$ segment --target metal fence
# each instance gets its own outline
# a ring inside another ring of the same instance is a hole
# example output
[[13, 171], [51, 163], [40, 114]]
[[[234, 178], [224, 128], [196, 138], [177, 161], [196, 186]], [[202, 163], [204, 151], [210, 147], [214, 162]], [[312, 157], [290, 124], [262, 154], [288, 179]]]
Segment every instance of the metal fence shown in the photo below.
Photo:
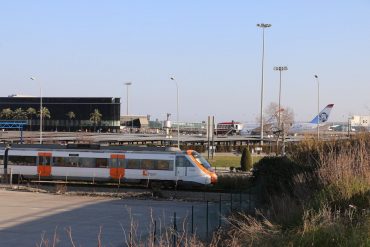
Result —
[[[165, 212], [159, 211], [152, 213], [150, 221], [147, 216], [140, 220], [142, 224], [151, 224], [139, 235], [146, 236], [155, 244], [161, 238], [163, 233], [169, 234], [171, 243], [175, 247], [184, 236], [191, 237], [195, 236], [200, 239], [207, 242], [211, 241], [213, 233], [218, 229], [229, 224], [228, 217], [233, 213], [240, 212], [253, 213], [255, 208], [254, 200], [255, 196], [252, 190], [247, 190], [249, 191], [224, 193], [206, 192], [187, 192], [190, 193], [199, 193], [194, 197], [196, 201], [192, 202], [181, 201], [181, 196], [176, 196], [178, 204], [178, 210], [174, 210], [164, 209]], [[12, 180], [12, 171], [8, 168], [6, 177], [3, 170], [1, 173], [1, 182], [8, 184], [17, 184], [18, 182]], [[130, 229], [125, 229], [130, 239], [133, 235]], [[92, 192], [97, 189], [91, 188]], [[118, 193], [121, 188], [117, 188]]]
[[[249, 193], [223, 193], [218, 195], [219, 199], [217, 200], [189, 203], [184, 202], [186, 209], [182, 204], [178, 210], [162, 212], [152, 212], [151, 215], [150, 226], [148, 226], [149, 232], [141, 233], [138, 235], [146, 236], [144, 241], [149, 245], [155, 246], [165, 239], [165, 246], [182, 246], [185, 239], [189, 240], [195, 237], [206, 242], [211, 242], [214, 232], [220, 228], [229, 225], [228, 218], [232, 213], [241, 212], [252, 212], [254, 209], [253, 198], [253, 194]], [[127, 241], [128, 243], [138, 241], [136, 240], [132, 240], [138, 232], [131, 233], [129, 228], [124, 231], [128, 232], [129, 239]], [[167, 217], [167, 224], [162, 223], [166, 221], [165, 217]]]
[[[225, 193], [219, 194], [219, 198], [218, 201], [207, 201], [195, 203], [191, 207], [189, 217], [186, 224], [186, 228], [181, 230], [177, 230], [179, 235], [182, 231], [186, 231], [191, 234], [194, 234], [201, 239], [206, 240], [210, 240], [213, 232], [219, 228], [228, 224], [227, 217], [233, 213], [238, 212], [252, 212], [254, 206], [252, 200], [253, 195], [249, 192], [250, 193]], [[178, 222], [176, 222], [177, 218], [173, 217], [173, 226], [174, 230]], [[176, 212], [173, 213], [176, 215]]]

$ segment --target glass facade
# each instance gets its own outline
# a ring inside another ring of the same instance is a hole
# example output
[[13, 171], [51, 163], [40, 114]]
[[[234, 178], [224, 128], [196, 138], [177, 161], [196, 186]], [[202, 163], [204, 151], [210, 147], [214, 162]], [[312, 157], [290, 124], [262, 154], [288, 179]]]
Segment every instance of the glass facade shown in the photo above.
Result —
[[[50, 118], [45, 118], [43, 121], [43, 130], [48, 131], [95, 131], [118, 131], [120, 127], [120, 98], [96, 97], [85, 97], [81, 98], [77, 97], [43, 97], [42, 99], [43, 107], [46, 107], [50, 113]], [[20, 108], [25, 112], [29, 107], [34, 108], [38, 113], [40, 108], [40, 97], [0, 97], [0, 112], [9, 107], [14, 112], [15, 110]], [[40, 123], [38, 115], [26, 115], [22, 118], [28, 121], [28, 125], [25, 130], [39, 130]], [[101, 115], [101, 120], [96, 123], [90, 121], [91, 112], [92, 114], [95, 109], [98, 109]], [[2, 115], [1, 120], [17, 119], [16, 115], [10, 118]], [[75, 116], [74, 118], [68, 118], [68, 112], [73, 112]]]

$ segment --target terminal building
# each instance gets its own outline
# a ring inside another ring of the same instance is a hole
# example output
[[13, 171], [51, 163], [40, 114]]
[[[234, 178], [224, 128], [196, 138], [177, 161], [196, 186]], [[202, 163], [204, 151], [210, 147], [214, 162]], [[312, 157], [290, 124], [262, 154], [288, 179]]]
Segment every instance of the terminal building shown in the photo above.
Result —
[[[120, 98], [108, 97], [42, 97], [42, 103], [43, 109], [47, 108], [50, 114], [43, 119], [43, 130], [48, 131], [103, 131], [118, 132], [120, 128]], [[26, 97], [13, 95], [8, 97], [0, 97], [0, 117], [2, 121], [7, 120], [27, 120], [28, 125], [25, 130], [39, 130], [40, 126], [40, 119], [38, 114], [40, 109], [40, 97]], [[101, 115], [96, 121], [92, 121], [92, 113], [93, 115], [96, 109]], [[26, 110], [32, 108], [38, 112], [36, 114], [31, 112]]]
[[354, 115], [349, 120], [349, 125], [351, 126], [351, 130], [354, 131], [365, 131], [369, 129], [370, 125], [370, 116], [366, 116]]

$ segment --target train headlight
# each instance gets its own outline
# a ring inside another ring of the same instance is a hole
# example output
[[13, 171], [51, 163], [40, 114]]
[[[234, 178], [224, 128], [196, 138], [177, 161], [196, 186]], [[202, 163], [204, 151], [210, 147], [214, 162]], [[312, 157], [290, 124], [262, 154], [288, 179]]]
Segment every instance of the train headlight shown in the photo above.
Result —
[[214, 173], [212, 173], [211, 176], [211, 184], [216, 184], [217, 183], [217, 179], [218, 179], [216, 174]]

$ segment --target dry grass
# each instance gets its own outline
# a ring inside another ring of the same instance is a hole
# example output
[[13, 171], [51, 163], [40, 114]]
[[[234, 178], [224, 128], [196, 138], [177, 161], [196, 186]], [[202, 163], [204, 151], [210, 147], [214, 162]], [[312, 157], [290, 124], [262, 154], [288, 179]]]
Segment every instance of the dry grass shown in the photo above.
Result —
[[370, 216], [369, 212], [370, 204], [370, 138], [367, 134], [350, 140], [336, 140], [324, 142], [316, 142], [312, 140], [307, 140], [295, 146], [291, 146], [288, 158], [270, 158], [264, 159], [255, 166], [257, 170], [254, 184], [258, 189], [262, 205], [262, 211], [253, 216], [240, 214], [230, 219], [231, 227], [229, 231], [229, 237], [226, 242], [228, 246], [370, 246]]
[[[147, 229], [148, 234], [143, 235], [140, 231], [139, 225], [132, 215], [130, 208], [126, 208], [129, 214], [130, 225], [129, 229], [125, 229], [121, 224], [122, 236], [122, 246], [137, 247], [165, 247], [169, 246], [194, 247], [215, 247], [219, 245], [220, 239], [220, 234], [215, 233], [208, 244], [201, 240], [194, 234], [189, 233], [188, 228], [188, 222], [186, 218], [174, 229], [174, 227], [168, 225], [165, 221], [165, 219], [156, 221], [151, 211]], [[70, 246], [74, 247], [77, 246], [86, 246], [74, 239], [73, 231], [71, 227], [67, 227], [61, 232], [56, 228], [51, 239], [45, 237], [46, 233], [42, 233], [39, 242], [34, 244], [38, 247], [47, 247]], [[107, 246], [111, 246], [111, 244], [105, 246], [102, 241], [103, 236], [102, 232], [104, 227], [100, 226], [99, 231], [96, 235], [96, 246], [100, 247]], [[63, 234], [65, 241], [62, 243], [61, 238]]]

